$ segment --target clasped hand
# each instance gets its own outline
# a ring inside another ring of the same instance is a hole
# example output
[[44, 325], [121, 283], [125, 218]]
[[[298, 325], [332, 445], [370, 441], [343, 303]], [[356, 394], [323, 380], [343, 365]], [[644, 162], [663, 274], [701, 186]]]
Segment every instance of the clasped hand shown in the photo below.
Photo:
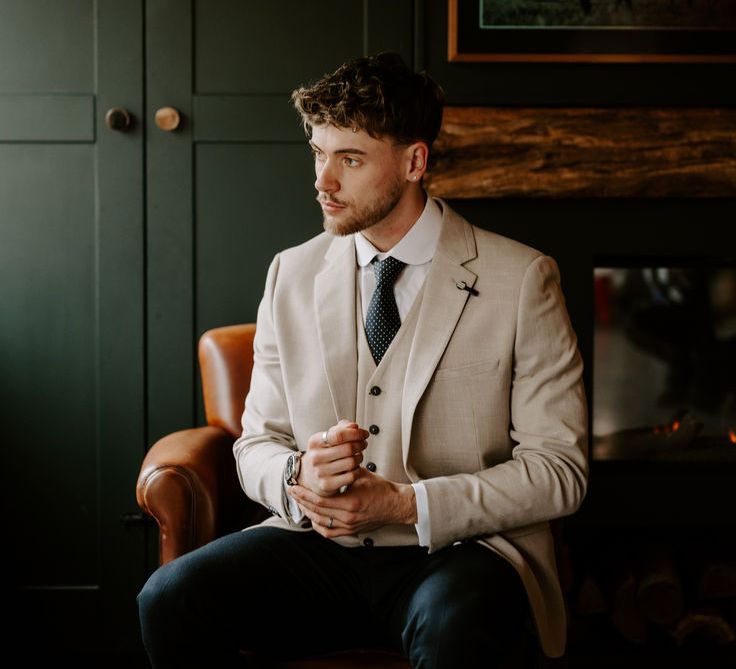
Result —
[[[315, 433], [308, 441], [307, 450], [303, 456], [297, 485], [288, 488], [288, 493], [294, 498], [317, 532], [328, 538], [343, 536], [369, 531], [387, 524], [400, 523], [416, 523], [416, 509], [414, 491], [411, 485], [392, 482], [361, 467], [369, 433], [354, 422], [342, 420], [326, 432], [327, 442], [323, 440], [324, 433]], [[343, 486], [349, 486], [344, 493], [339, 492]]]

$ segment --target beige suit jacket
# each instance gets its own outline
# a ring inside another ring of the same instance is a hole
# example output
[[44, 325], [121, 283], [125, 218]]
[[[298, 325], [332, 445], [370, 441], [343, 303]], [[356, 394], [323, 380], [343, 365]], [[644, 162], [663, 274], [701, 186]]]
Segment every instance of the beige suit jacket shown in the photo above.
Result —
[[[542, 648], [548, 656], [558, 656], [564, 653], [566, 633], [565, 609], [556, 568], [553, 542], [548, 520], [575, 512], [584, 498], [587, 480], [587, 411], [582, 379], [582, 363], [564, 302], [556, 261], [527, 246], [475, 227], [441, 201], [444, 225], [425, 285], [407, 368], [401, 411], [401, 451], [408, 480], [423, 481], [428, 493], [431, 553], [471, 536], [508, 560], [519, 573], [526, 590]], [[244, 493], [275, 513], [266, 523], [298, 531], [306, 531], [288, 520], [282, 481], [287, 456], [296, 448], [305, 449], [309, 436], [354, 413], [357, 387], [356, 296], [356, 265], [353, 239], [321, 234], [307, 242], [278, 254], [271, 265], [257, 321], [252, 382], [243, 417], [243, 433], [233, 447]], [[477, 296], [456, 286], [461, 281], [477, 290]]]

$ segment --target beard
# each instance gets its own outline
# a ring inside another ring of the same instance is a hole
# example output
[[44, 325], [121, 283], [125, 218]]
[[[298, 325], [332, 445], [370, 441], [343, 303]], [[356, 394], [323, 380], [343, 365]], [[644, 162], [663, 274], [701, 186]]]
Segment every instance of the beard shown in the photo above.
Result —
[[337, 204], [347, 204], [344, 218], [332, 218], [326, 213], [323, 217], [323, 226], [326, 231], [336, 236], [345, 236], [366, 230], [384, 219], [395, 209], [403, 194], [403, 185], [401, 180], [396, 174], [386, 189], [370, 203], [355, 210], [348, 214], [355, 206], [334, 199]]

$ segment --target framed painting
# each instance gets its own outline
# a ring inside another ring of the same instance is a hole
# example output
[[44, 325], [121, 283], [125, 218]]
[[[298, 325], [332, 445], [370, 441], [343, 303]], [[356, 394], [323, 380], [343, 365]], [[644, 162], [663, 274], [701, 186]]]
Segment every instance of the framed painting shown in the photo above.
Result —
[[736, 62], [736, 2], [732, 0], [448, 0], [448, 59], [453, 62], [494, 61], [519, 62], [537, 61], [560, 62]]

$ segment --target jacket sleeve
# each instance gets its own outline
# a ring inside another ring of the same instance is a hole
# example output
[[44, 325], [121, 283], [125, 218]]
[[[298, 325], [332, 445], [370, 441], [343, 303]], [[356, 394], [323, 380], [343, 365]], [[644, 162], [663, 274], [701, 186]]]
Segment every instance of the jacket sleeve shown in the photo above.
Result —
[[510, 460], [473, 474], [461, 474], [425, 479], [431, 532], [429, 551], [433, 552], [460, 539], [492, 534], [570, 514], [578, 508], [585, 496], [588, 473], [587, 448], [587, 409], [582, 377], [583, 366], [560, 286], [559, 272], [554, 259], [539, 255], [528, 266], [520, 286], [510, 397], [510, 436], [514, 443]]
[[245, 495], [286, 519], [291, 519], [283, 484], [283, 476], [288, 456], [297, 449], [292, 429], [283, 381], [281, 362], [274, 325], [273, 306], [279, 269], [279, 255], [272, 262], [268, 272], [264, 295], [259, 306], [254, 344], [254, 361], [250, 389], [246, 398], [242, 421], [243, 434], [234, 442], [233, 449], [239, 479]]

